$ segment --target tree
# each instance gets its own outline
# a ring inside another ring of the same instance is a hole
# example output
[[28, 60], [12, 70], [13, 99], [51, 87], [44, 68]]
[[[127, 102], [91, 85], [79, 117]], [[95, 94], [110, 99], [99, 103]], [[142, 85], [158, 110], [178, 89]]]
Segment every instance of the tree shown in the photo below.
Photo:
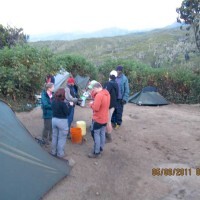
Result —
[[15, 27], [13, 28], [9, 26], [5, 27], [4, 26], [0, 24], [0, 49], [4, 48], [6, 46], [10, 48], [13, 46], [14, 46], [19, 43], [26, 43], [28, 41], [29, 37], [29, 36], [24, 34], [22, 28], [15, 28]]
[[193, 30], [196, 44], [198, 50], [200, 51], [200, 15], [200, 0], [183, 0], [181, 7], [176, 10], [178, 14], [177, 22], [186, 24], [187, 25], [188, 25], [186, 29], [189, 31], [192, 27]]

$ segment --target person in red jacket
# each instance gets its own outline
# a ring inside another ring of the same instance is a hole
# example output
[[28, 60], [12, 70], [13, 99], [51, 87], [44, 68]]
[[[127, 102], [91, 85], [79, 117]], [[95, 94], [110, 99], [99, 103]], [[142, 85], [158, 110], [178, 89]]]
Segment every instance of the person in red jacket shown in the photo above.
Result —
[[94, 84], [92, 88], [93, 88], [91, 93], [94, 98], [94, 102], [90, 102], [90, 107], [92, 108], [93, 112], [91, 128], [91, 131], [94, 142], [94, 147], [93, 152], [88, 155], [89, 158], [97, 158], [101, 156], [101, 151], [102, 153], [105, 143], [105, 137], [106, 125], [108, 121], [109, 117], [110, 96], [109, 92], [105, 89], [103, 89], [101, 84], [98, 82]]

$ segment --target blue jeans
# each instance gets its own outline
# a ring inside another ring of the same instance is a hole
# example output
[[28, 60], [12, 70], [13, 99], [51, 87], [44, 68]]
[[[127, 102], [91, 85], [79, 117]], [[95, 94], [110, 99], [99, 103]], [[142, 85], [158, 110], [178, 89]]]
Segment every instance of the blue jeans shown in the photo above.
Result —
[[51, 152], [53, 155], [57, 155], [58, 157], [62, 157], [66, 154], [64, 152], [66, 141], [68, 130], [68, 120], [66, 119], [52, 118], [52, 141]]
[[71, 106], [70, 109], [70, 113], [68, 117], [68, 125], [69, 129], [68, 133], [70, 134], [70, 130], [72, 122], [73, 122], [74, 114], [75, 107]]
[[122, 99], [118, 99], [117, 101], [117, 105], [112, 115], [111, 122], [115, 124], [121, 125], [122, 123], [123, 108], [124, 106], [121, 100]]
[[94, 123], [96, 122], [92, 121], [91, 128], [91, 132], [94, 142], [94, 147], [93, 151], [95, 154], [99, 154], [103, 149], [105, 144], [105, 139], [106, 125], [101, 126], [97, 129], [94, 128]]

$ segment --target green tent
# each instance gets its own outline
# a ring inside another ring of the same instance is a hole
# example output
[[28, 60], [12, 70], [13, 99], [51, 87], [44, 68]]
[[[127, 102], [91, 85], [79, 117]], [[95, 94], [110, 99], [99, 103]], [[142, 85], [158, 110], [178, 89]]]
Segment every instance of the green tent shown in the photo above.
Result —
[[128, 102], [137, 104], [138, 105], [156, 106], [161, 105], [167, 105], [168, 103], [166, 99], [161, 95], [159, 93], [156, 87], [148, 86], [144, 88], [143, 87], [142, 91], [138, 92], [129, 98]]
[[6, 103], [0, 100], [0, 161], [1, 165], [0, 169], [0, 200], [36, 200], [40, 199], [57, 183], [62, 179], [68, 175], [70, 171], [70, 167], [68, 161], [58, 159], [52, 156], [41, 147], [35, 140], [28, 131], [23, 125], [17, 118], [15, 114]]

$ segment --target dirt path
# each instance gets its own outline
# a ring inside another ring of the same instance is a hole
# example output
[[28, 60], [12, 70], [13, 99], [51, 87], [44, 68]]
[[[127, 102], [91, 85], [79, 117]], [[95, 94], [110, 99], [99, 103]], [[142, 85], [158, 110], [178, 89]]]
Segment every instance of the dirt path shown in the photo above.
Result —
[[[199, 188], [200, 184], [200, 176], [196, 176], [196, 171], [200, 173], [200, 151], [200, 105], [171, 105], [159, 107], [146, 107], [129, 104], [125, 106], [123, 121], [124, 122], [120, 129], [112, 132], [113, 142], [106, 144], [103, 157], [97, 160], [87, 158], [87, 155], [91, 150], [93, 142], [89, 132], [89, 127], [91, 119], [91, 109], [76, 107], [75, 116], [75, 121], [80, 120], [86, 121], [87, 125], [87, 132], [86, 137], [87, 141], [82, 144], [73, 144], [67, 140], [66, 151], [68, 157], [73, 159], [76, 163], [71, 172], [70, 176], [66, 178], [53, 188], [44, 198], [44, 200], [127, 200], [173, 200], [177, 199], [192, 200], [200, 200], [200, 194]], [[41, 118], [41, 109], [37, 108], [29, 113], [17, 113], [17, 115], [33, 136], [40, 136], [43, 128], [43, 122]], [[152, 168], [165, 169], [162, 176], [152, 176]], [[171, 177], [169, 173], [174, 173]]]

